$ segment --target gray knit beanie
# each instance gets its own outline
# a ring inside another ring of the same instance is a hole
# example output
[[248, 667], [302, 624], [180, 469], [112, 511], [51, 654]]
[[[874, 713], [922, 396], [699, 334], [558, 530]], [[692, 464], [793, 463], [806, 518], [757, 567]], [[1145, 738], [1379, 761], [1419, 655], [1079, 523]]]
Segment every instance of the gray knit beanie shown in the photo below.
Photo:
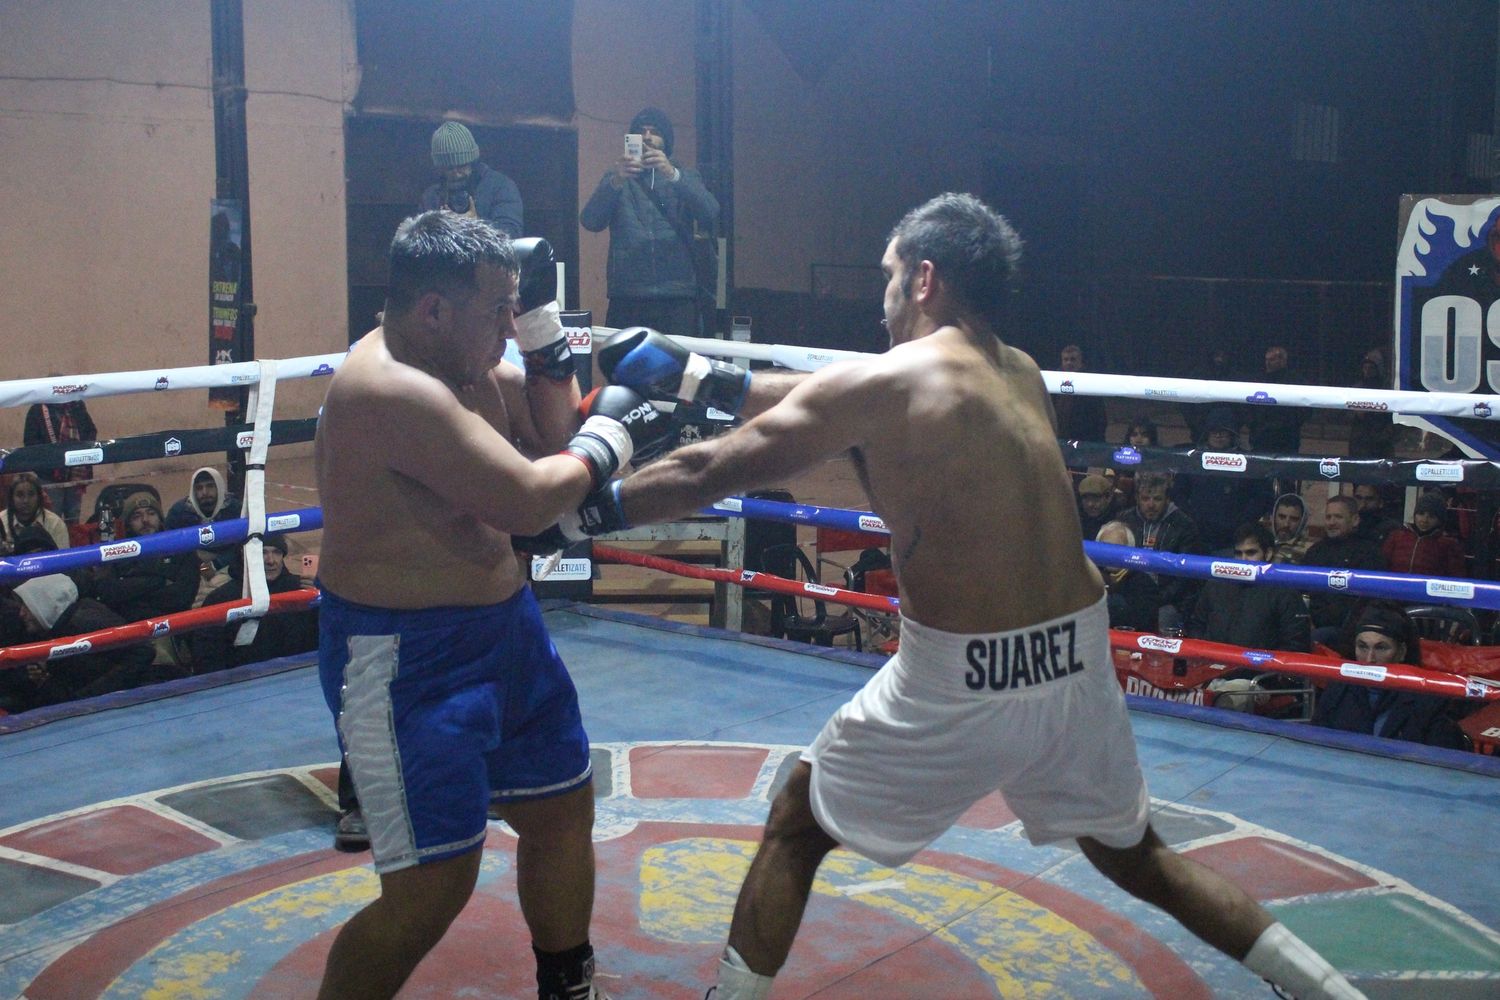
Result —
[[438, 127], [432, 135], [431, 144], [431, 155], [434, 166], [440, 170], [461, 166], [474, 162], [480, 157], [480, 151], [470, 130], [459, 122], [447, 121]]

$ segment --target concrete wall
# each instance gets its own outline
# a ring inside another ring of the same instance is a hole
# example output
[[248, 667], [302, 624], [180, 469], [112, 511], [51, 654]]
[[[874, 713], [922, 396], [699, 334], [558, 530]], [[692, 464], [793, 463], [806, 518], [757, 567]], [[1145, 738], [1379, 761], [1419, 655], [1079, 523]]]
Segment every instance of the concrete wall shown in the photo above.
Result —
[[[7, 278], [0, 286], [5, 378], [201, 365], [207, 362], [209, 205], [215, 180], [210, 5], [202, 0], [52, 0], [0, 6], [0, 143], [6, 166], [0, 189], [0, 256]], [[245, 0], [247, 110], [258, 356], [285, 357], [341, 350], [346, 326], [342, 123], [356, 77], [351, 14], [346, 0]], [[206, 407], [206, 392], [170, 392], [89, 401], [102, 437], [171, 428], [221, 425], [222, 414]], [[278, 416], [314, 414], [326, 382], [282, 383]], [[0, 443], [19, 445], [24, 409], [0, 410]], [[107, 474], [150, 474], [154, 464]]]

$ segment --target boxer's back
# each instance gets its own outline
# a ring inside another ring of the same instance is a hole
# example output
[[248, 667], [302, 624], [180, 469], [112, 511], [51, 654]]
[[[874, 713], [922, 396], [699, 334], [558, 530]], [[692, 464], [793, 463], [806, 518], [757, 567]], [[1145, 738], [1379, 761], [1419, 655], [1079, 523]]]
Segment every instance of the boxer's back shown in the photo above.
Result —
[[871, 500], [892, 531], [892, 545], [905, 615], [931, 627], [958, 632], [999, 631], [1053, 618], [1093, 603], [1104, 593], [1100, 577], [1084, 555], [1070, 481], [1057, 445], [1044, 385], [1034, 361], [988, 335], [947, 327], [883, 355], [894, 399], [873, 418], [876, 425], [858, 455]]

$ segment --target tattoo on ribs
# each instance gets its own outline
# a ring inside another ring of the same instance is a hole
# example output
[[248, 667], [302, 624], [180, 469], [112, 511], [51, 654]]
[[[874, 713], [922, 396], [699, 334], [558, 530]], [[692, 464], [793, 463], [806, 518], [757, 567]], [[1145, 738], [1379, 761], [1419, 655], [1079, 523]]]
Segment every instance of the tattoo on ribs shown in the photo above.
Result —
[[909, 561], [912, 557], [917, 546], [921, 540], [922, 535], [920, 525], [915, 530], [911, 540], [902, 551], [900, 560], [904, 563]]

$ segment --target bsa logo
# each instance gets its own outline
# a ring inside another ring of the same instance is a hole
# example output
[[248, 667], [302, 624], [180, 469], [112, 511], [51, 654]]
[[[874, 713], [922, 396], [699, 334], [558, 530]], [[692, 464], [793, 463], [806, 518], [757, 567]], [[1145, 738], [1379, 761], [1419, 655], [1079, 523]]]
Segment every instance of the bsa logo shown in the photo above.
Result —
[[1465, 477], [1465, 468], [1460, 464], [1440, 464], [1422, 463], [1416, 467], [1416, 477], [1419, 481], [1430, 482], [1462, 482]]
[[182, 442], [175, 437], [170, 437], [164, 443], [164, 454], [168, 457], [179, 455], [182, 450]]
[[215, 540], [215, 529], [210, 525], [204, 525], [199, 528], [198, 535], [199, 544], [205, 546], [213, 544]]
[[1473, 598], [1475, 593], [1474, 585], [1470, 583], [1436, 579], [1428, 579], [1425, 584], [1426, 593], [1429, 597], [1440, 598], [1450, 598], [1468, 600]]
[[153, 391], [161, 391], [169, 388], [169, 379], [165, 376], [160, 376], [155, 382], [153, 386]]
[[1343, 591], [1347, 590], [1352, 576], [1351, 572], [1343, 570], [1337, 570], [1329, 572], [1327, 580], [1327, 585], [1329, 589], [1337, 591]]
[[1225, 471], [1240, 472], [1246, 471], [1248, 464], [1246, 456], [1242, 454], [1232, 453], [1204, 452], [1201, 457], [1201, 467], [1206, 470], [1216, 469]]
[[335, 370], [333, 366], [327, 363], [319, 363], [309, 374], [314, 377], [318, 376], [333, 375]]
[[1263, 405], [1277, 405], [1277, 400], [1264, 390], [1258, 390], [1244, 399], [1247, 403]]
[[103, 448], [94, 448], [69, 451], [65, 453], [65, 465], [70, 467], [102, 463], [104, 458]]
[[571, 353], [578, 354], [592, 354], [592, 340], [591, 327], [565, 327], [564, 331]]
[[1350, 400], [1345, 403], [1346, 409], [1382, 412], [1386, 412], [1389, 408], [1387, 404], [1383, 402], [1362, 400]]
[[1069, 379], [1066, 379], [1061, 382], [1059, 391], [1063, 394], [1071, 394], [1075, 393], [1076, 389], [1073, 381]]
[[157, 621], [152, 623], [151, 633], [153, 637], [158, 637], [166, 635], [171, 632], [171, 626], [169, 622], [165, 621]]
[[1387, 670], [1383, 665], [1346, 663], [1340, 665], [1340, 676], [1382, 682], [1387, 678]]
[[1480, 418], [1488, 418], [1492, 416], [1492, 407], [1487, 402], [1481, 402], [1474, 404], [1473, 409], [1474, 416]]
[[807, 583], [803, 585], [805, 591], [809, 593], [819, 594], [825, 596], [832, 596], [838, 593], [837, 588], [820, 584]]
[[92, 643], [84, 638], [72, 643], [53, 647], [49, 651], [47, 657], [48, 661], [86, 653], [92, 649]]
[[723, 510], [736, 513], [742, 513], [743, 507], [742, 501], [738, 498], [730, 497], [732, 498], [724, 498], [712, 505], [714, 509]]
[[141, 544], [133, 540], [101, 546], [100, 551], [100, 561], [105, 562], [134, 557], [141, 553]]
[[1125, 446], [1115, 450], [1113, 454], [1113, 461], [1118, 465], [1136, 465], [1140, 464], [1142, 460], [1142, 453], [1133, 447]]
[[1216, 578], [1231, 580], [1254, 580], [1258, 573], [1254, 566], [1241, 563], [1213, 561], [1211, 565], [1211, 575]]
[[1322, 459], [1319, 466], [1319, 471], [1322, 476], [1329, 479], [1335, 479], [1339, 476], [1341, 465], [1340, 459], [1335, 457]]
[[88, 383], [80, 384], [67, 384], [53, 385], [50, 392], [55, 396], [70, 395], [85, 392], [89, 387]]
[[872, 515], [861, 515], [858, 519], [858, 528], [862, 531], [878, 533], [888, 533], [888, 529], [884, 521], [879, 517]]
[[1139, 648], [1147, 650], [1152, 650], [1174, 654], [1180, 651], [1182, 644], [1182, 640], [1177, 638], [1167, 638], [1151, 635], [1142, 635], [1137, 637], [1136, 641]]

